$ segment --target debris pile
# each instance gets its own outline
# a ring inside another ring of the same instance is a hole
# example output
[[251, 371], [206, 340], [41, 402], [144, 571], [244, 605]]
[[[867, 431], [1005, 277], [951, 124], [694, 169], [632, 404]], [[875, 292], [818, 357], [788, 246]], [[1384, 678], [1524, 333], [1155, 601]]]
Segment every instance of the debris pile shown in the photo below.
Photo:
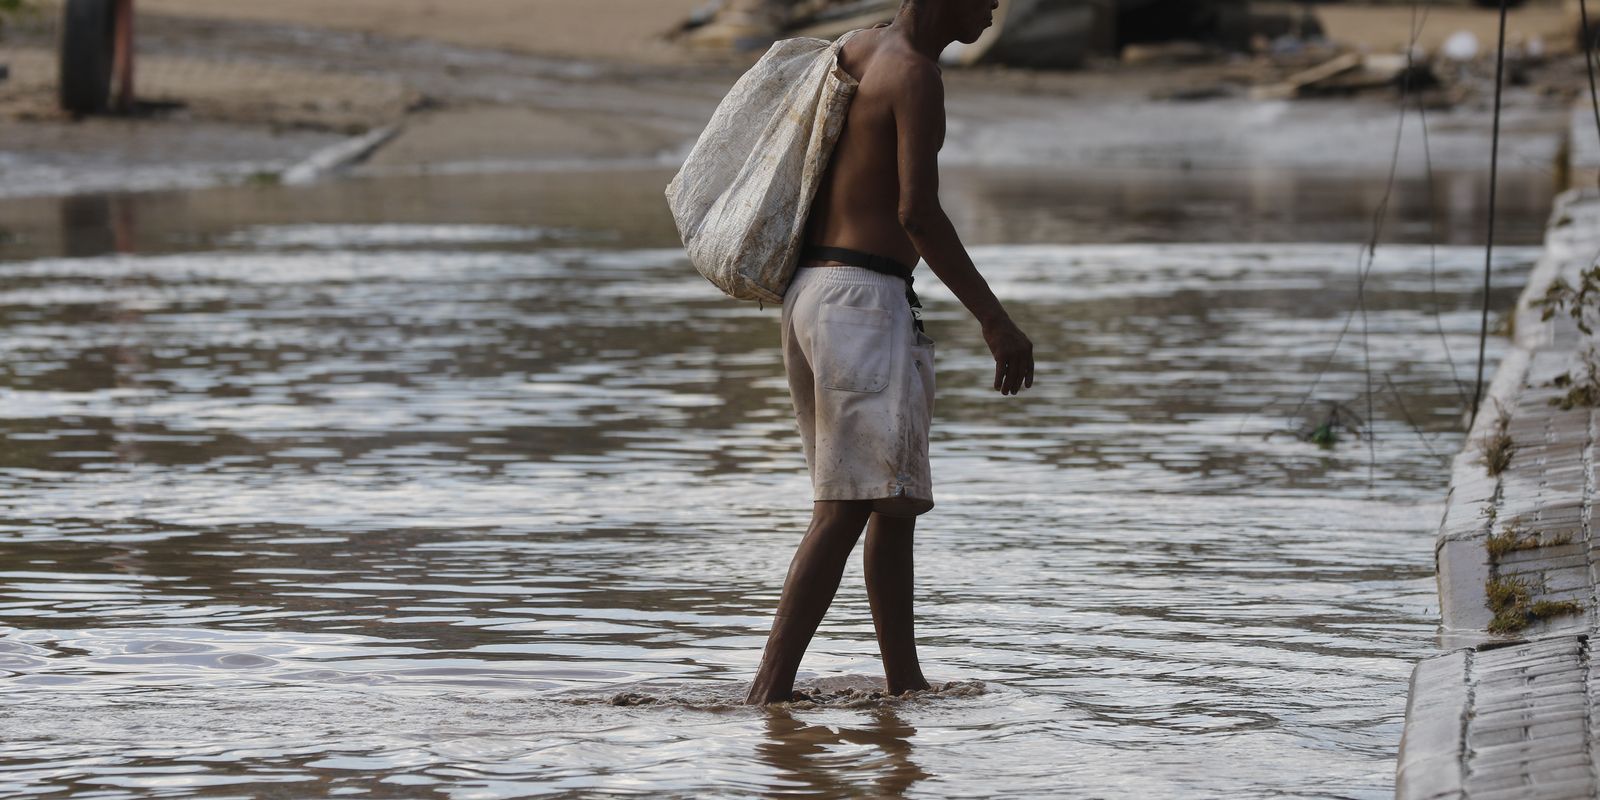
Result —
[[[1425, 48], [1415, 43], [1391, 50], [1331, 41], [1312, 5], [1241, 0], [1001, 0], [991, 28], [972, 44], [955, 43], [942, 55], [945, 63], [1003, 68], [1117, 70], [1161, 75], [1152, 99], [1179, 101], [1242, 96], [1264, 101], [1406, 92], [1431, 108], [1447, 108], [1480, 98], [1493, 81], [1494, 42], [1484, 42], [1470, 30], [1456, 30]], [[835, 37], [849, 30], [890, 21], [899, 9], [901, 0], [709, 0], [672, 35], [680, 44], [700, 50], [746, 53], [762, 50], [774, 39], [792, 36]], [[1566, 59], [1552, 59], [1541, 36], [1514, 34], [1507, 47], [1507, 78], [1510, 85], [1533, 86], [1543, 94], [1571, 94], [1575, 88], [1565, 71]]]

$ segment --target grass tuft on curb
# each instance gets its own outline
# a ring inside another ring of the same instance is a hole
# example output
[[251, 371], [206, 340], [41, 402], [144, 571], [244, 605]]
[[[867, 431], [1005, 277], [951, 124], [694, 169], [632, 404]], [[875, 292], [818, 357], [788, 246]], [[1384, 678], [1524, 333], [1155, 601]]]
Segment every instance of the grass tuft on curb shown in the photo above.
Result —
[[1510, 634], [1520, 632], [1534, 622], [1559, 616], [1582, 613], [1584, 606], [1573, 600], [1531, 602], [1531, 589], [1527, 581], [1517, 578], [1492, 578], [1486, 584], [1487, 605], [1494, 615], [1488, 626], [1488, 632], [1496, 634]]
[[1491, 559], [1497, 559], [1509, 553], [1534, 549], [1542, 547], [1563, 545], [1571, 542], [1571, 534], [1562, 534], [1547, 540], [1536, 534], [1525, 534], [1514, 524], [1510, 524], [1499, 534], [1491, 535], [1486, 541], [1486, 547]]
[[1557, 616], [1582, 613], [1583, 607], [1581, 603], [1572, 600], [1556, 601], [1545, 600], [1536, 602], [1529, 609], [1529, 615], [1536, 619], [1543, 619]]
[[278, 186], [282, 184], [282, 175], [278, 172], [267, 170], [259, 170], [250, 173], [244, 177], [243, 181], [247, 186], [265, 187]]
[[1580, 407], [1592, 408], [1600, 407], [1600, 362], [1592, 349], [1583, 354], [1581, 371], [1576, 369], [1558, 375], [1546, 385], [1565, 390], [1564, 395], [1550, 399], [1549, 404], [1567, 412]]
[[1509, 465], [1516, 446], [1508, 433], [1511, 413], [1497, 403], [1497, 415], [1495, 427], [1480, 444], [1481, 450], [1480, 463], [1484, 466], [1491, 477], [1500, 476]]

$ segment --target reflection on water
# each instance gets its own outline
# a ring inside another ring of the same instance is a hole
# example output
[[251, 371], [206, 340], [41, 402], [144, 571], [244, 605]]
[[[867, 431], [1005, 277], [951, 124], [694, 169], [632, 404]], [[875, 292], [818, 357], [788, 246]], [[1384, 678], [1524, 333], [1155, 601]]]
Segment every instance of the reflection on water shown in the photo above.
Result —
[[767, 738], [755, 746], [758, 756], [770, 767], [777, 786], [783, 786], [789, 793], [830, 797], [898, 797], [931, 775], [916, 764], [911, 743], [917, 731], [889, 707], [872, 712], [859, 722], [837, 726], [808, 723], [785, 709], [776, 710], [765, 718]]
[[[1431, 545], [1448, 455], [1461, 445], [1456, 357], [1475, 351], [1478, 250], [1397, 246], [1380, 249], [1368, 291], [1376, 463], [1355, 440], [1324, 451], [1279, 432], [1309, 422], [1293, 416], [1354, 301], [1355, 245], [986, 245], [976, 255], [1039, 347], [1041, 382], [1031, 394], [1005, 402], [985, 390], [986, 355], [972, 325], [936, 283], [924, 294], [944, 376], [933, 458], [942, 504], [919, 528], [919, 632], [930, 679], [983, 681], [983, 690], [888, 703], [828, 703], [770, 712], [737, 707], [806, 513], [807, 484], [780, 369], [773, 310], [722, 301], [658, 236], [553, 208], [456, 220], [417, 198], [369, 198], [364, 210], [333, 213], [349, 184], [300, 197], [263, 196], [260, 215], [207, 213], [174, 196], [93, 217], [114, 233], [85, 251], [56, 248], [52, 224], [20, 222], [0, 274], [0, 704], [7, 722], [0, 795], [354, 794], [457, 798], [609, 793], [690, 796], [846, 796], [1235, 797], [1387, 797], [1411, 660], [1431, 648]], [[806, 686], [869, 686], [878, 666], [858, 561], [801, 672]], [[1335, 357], [1312, 403], [1366, 407], [1359, 335]], [[1504, 307], [1534, 253], [1507, 247], [1496, 284]], [[688, 701], [613, 706], [624, 692]], [[960, 197], [977, 225], [982, 189]], [[1332, 214], [1326, 231], [1358, 225]]]
[[[0, 198], [0, 245], [8, 258], [84, 256], [113, 252], [203, 251], [232, 246], [241, 223], [293, 229], [308, 223], [367, 226], [424, 225], [441, 237], [434, 246], [510, 246], [508, 240], [446, 232], [440, 225], [513, 229], [536, 225], [550, 231], [581, 230], [602, 241], [638, 247], [671, 248], [680, 243], [661, 194], [671, 171], [615, 170], [494, 175], [433, 175], [340, 181], [294, 189], [254, 186], [118, 195], [93, 195], [24, 200]], [[945, 177], [942, 197], [967, 242], [976, 244], [1210, 242], [1357, 242], [1370, 237], [1373, 211], [1383, 198], [1387, 181], [1370, 175], [1272, 170], [1163, 172], [954, 169]], [[1440, 170], [1434, 177], [1402, 176], [1396, 183], [1384, 232], [1385, 242], [1481, 245], [1486, 211], [1486, 175]], [[1501, 244], [1539, 244], [1554, 188], [1548, 173], [1502, 170], [1498, 192], [1497, 238]]]

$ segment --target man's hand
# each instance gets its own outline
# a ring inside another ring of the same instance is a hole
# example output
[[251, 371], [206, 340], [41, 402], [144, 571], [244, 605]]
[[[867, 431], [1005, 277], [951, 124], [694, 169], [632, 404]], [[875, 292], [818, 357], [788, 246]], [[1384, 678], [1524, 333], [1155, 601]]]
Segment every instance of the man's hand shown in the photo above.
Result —
[[1006, 395], [1016, 395], [1024, 388], [1031, 388], [1033, 382], [1034, 364], [1031, 342], [1009, 318], [1004, 317], [998, 321], [985, 325], [983, 329], [984, 338], [996, 362], [994, 389]]
[[1007, 315], [974, 264], [939, 201], [938, 153], [944, 143], [946, 128], [942, 74], [934, 61], [926, 60], [902, 69], [895, 77], [893, 111], [897, 141], [899, 220], [909, 240], [931, 269], [983, 326], [983, 335], [996, 361], [994, 390], [1013, 396], [1032, 385], [1034, 365], [1031, 342]]

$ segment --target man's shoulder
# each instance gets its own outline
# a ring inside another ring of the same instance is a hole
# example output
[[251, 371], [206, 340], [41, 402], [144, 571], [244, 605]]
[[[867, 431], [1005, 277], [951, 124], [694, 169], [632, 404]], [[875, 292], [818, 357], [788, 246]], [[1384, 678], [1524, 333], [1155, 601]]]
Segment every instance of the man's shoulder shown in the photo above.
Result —
[[892, 91], [922, 93], [930, 91], [943, 91], [942, 70], [937, 62], [908, 48], [887, 46], [875, 56], [872, 66], [884, 88]]

